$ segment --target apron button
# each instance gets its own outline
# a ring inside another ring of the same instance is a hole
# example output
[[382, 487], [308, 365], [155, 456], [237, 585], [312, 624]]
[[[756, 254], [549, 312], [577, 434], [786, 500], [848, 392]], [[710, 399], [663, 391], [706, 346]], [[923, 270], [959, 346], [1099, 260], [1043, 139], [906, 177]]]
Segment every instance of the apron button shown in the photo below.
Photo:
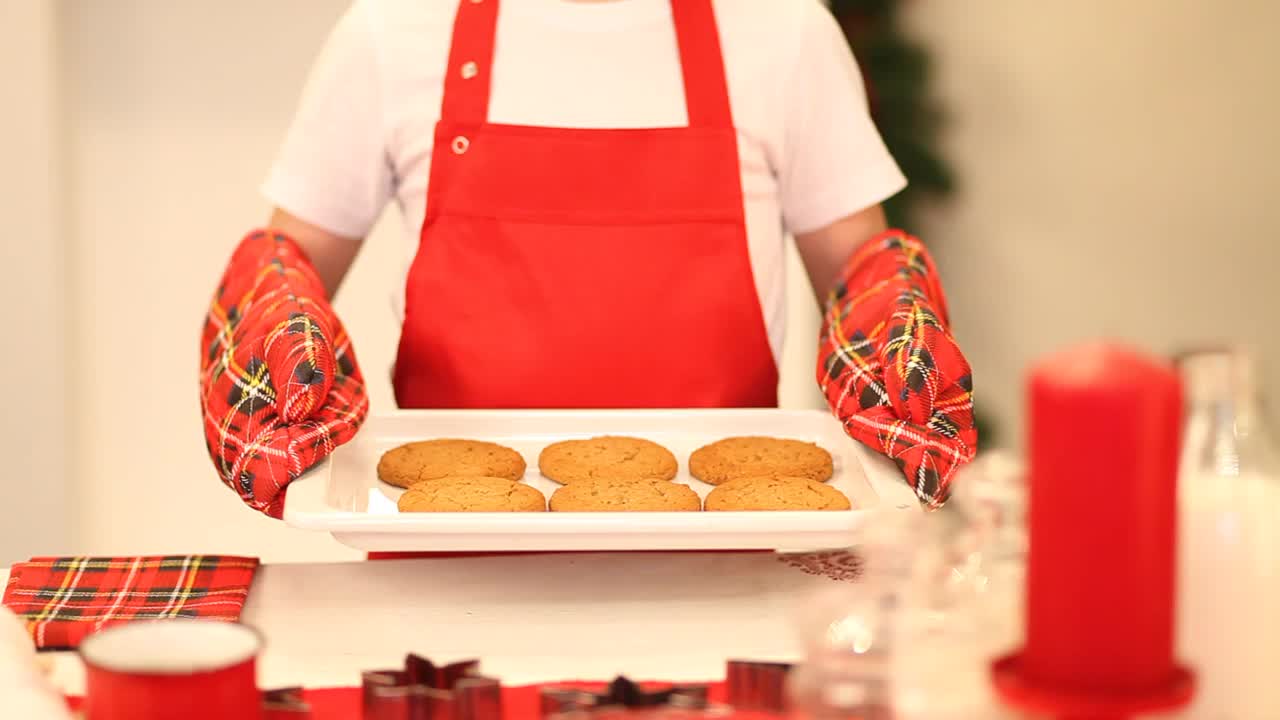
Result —
[[469, 147], [469, 139], [464, 136], [456, 136], [452, 142], [452, 149], [454, 153], [460, 155], [466, 153]]
[[469, 61], [464, 63], [461, 67], [460, 73], [462, 78], [468, 80], [474, 78], [479, 72], [477, 63], [473, 61]]

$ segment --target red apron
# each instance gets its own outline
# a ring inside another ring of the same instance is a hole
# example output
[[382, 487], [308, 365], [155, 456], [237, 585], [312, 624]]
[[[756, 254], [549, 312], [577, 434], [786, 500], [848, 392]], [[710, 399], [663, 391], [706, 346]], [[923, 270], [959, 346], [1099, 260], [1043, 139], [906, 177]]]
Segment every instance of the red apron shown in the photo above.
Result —
[[749, 260], [737, 148], [716, 24], [710, 0], [681, 0], [672, 3], [689, 119], [689, 127], [606, 130], [515, 126], [487, 122], [498, 0], [463, 0], [457, 9], [440, 119], [436, 128], [426, 209], [419, 249], [408, 274], [404, 323], [393, 379], [400, 407], [457, 408], [738, 407], [776, 406], [777, 377]]
[[776, 407], [777, 370], [769, 345], [749, 259], [737, 147], [715, 19], [710, 0], [677, 0], [672, 5], [689, 121], [688, 127], [608, 130], [498, 125], [487, 122], [498, 0], [462, 0], [455, 19], [440, 120], [436, 127], [426, 210], [419, 248], [408, 274], [404, 323], [393, 378], [398, 405], [409, 408]]

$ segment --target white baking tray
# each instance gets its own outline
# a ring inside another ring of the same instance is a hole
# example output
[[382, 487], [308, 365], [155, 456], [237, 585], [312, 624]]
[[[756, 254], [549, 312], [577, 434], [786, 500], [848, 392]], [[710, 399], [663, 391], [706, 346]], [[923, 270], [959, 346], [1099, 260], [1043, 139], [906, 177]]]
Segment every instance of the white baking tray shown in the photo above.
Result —
[[[894, 465], [847, 437], [837, 421], [823, 411], [713, 410], [504, 411], [482, 410], [410, 410], [370, 417], [353, 441], [337, 449], [329, 460], [289, 486], [283, 520], [294, 527], [330, 532], [342, 544], [365, 551], [488, 551], [738, 549], [798, 550], [850, 546], [858, 529], [872, 512], [920, 510], [917, 502]], [[674, 482], [686, 483], [704, 497], [713, 488], [691, 477], [687, 470], [688, 455], [700, 446], [728, 436], [765, 435], [814, 441], [834, 456], [833, 485], [849, 496], [853, 510], [814, 512], [472, 513], [398, 513], [395, 502], [403, 490], [378, 481], [375, 467], [382, 453], [405, 442], [443, 437], [487, 440], [507, 445], [524, 455], [529, 468], [523, 480], [549, 496], [559, 485], [539, 475], [536, 458], [543, 447], [555, 441], [607, 434], [644, 437], [670, 448], [681, 465]]]

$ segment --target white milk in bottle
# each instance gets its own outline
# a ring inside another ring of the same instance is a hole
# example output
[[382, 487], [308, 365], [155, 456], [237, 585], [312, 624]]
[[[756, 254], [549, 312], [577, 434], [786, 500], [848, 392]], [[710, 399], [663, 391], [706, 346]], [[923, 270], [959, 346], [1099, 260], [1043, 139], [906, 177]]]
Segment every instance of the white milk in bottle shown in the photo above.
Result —
[[1248, 356], [1236, 351], [1216, 350], [1187, 354], [1181, 361], [1189, 409], [1179, 481], [1179, 545], [1178, 656], [1197, 671], [1197, 694], [1192, 706], [1180, 716], [1200, 720], [1257, 720], [1280, 717], [1280, 623], [1276, 622], [1280, 607], [1280, 530], [1280, 484], [1271, 439], [1265, 426]]

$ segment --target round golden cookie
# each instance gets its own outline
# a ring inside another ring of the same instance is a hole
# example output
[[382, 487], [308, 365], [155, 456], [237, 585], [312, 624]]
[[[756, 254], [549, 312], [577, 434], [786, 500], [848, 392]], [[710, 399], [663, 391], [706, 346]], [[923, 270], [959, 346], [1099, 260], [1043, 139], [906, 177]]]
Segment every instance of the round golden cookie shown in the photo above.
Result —
[[437, 439], [410, 443], [396, 447], [382, 455], [377, 466], [377, 475], [382, 481], [401, 487], [408, 487], [417, 482], [451, 476], [484, 476], [520, 480], [526, 469], [526, 463], [519, 453], [507, 447], [490, 442], [460, 439]]
[[716, 485], [738, 478], [772, 476], [801, 477], [824, 482], [833, 476], [833, 463], [831, 454], [815, 444], [796, 440], [765, 437], [731, 437], [712, 443], [693, 452], [689, 459], [690, 474], [704, 482]]
[[588, 439], [561, 441], [548, 446], [540, 453], [538, 462], [540, 471], [545, 477], [562, 484], [595, 478], [628, 479], [653, 479], [670, 480], [675, 477], [678, 465], [675, 457], [669, 450], [649, 440], [617, 436], [604, 436]]
[[567, 512], [634, 512], [697, 511], [701, 510], [701, 502], [696, 492], [686, 485], [661, 479], [637, 479], [589, 478], [564, 485], [553, 493], [550, 500], [550, 511]]
[[541, 512], [546, 510], [546, 500], [542, 493], [531, 486], [504, 478], [476, 476], [472, 477], [448, 477], [423, 481], [415, 484], [403, 493], [397, 503], [400, 512]]
[[849, 499], [837, 489], [809, 478], [780, 476], [775, 477], [741, 478], [725, 482], [712, 490], [706, 498], [706, 511], [776, 511], [799, 510], [850, 510], [851, 506]]

